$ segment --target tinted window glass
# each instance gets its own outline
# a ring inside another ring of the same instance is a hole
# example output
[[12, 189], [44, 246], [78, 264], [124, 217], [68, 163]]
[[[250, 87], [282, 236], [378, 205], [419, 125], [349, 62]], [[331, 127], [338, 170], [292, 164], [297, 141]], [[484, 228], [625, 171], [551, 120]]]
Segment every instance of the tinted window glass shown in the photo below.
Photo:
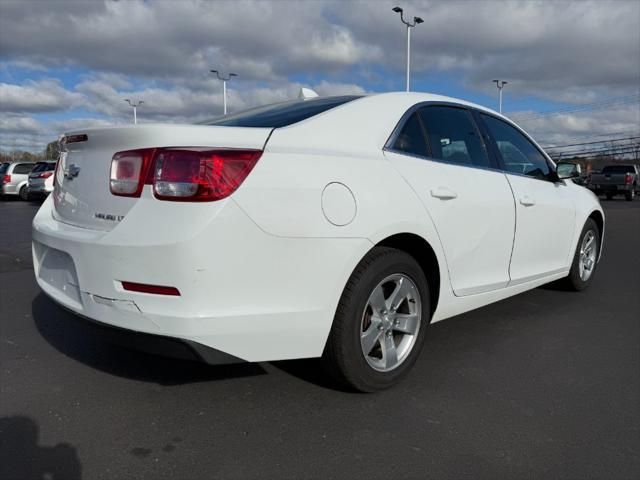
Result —
[[432, 157], [451, 163], [487, 167], [490, 166], [487, 154], [470, 112], [464, 109], [434, 106], [421, 109], [420, 114], [426, 129]]
[[503, 121], [496, 118], [483, 114], [482, 116], [485, 124], [493, 136], [496, 142], [507, 171], [543, 179], [550, 173], [550, 169], [546, 159], [538, 149], [521, 133], [517, 129]]
[[405, 123], [396, 140], [393, 146], [393, 149], [421, 156], [427, 156], [427, 148], [426, 141], [423, 130], [418, 117], [417, 113], [413, 113]]
[[7, 163], [3, 163], [5, 164], [0, 164], [0, 174], [4, 174], [8, 168], [9, 164]]
[[207, 125], [253, 127], [259, 127], [278, 128], [296, 123], [343, 104], [361, 97], [358, 95], [329, 97], [305, 100], [298, 100], [274, 104], [255, 108], [212, 120], [203, 123]]
[[602, 169], [602, 173], [605, 174], [610, 174], [615, 173], [613, 174], [622, 173], [635, 173], [635, 169], [634, 166], [630, 165], [614, 165], [612, 166], [606, 166]]
[[24, 164], [19, 164], [14, 167], [13, 173], [16, 174], [25, 174], [30, 173], [34, 165], [33, 163], [26, 163]]
[[39, 172], [50, 171], [54, 170], [55, 166], [55, 164], [54, 163], [44, 162], [40, 162], [35, 164], [35, 167], [30, 171], [33, 173]]

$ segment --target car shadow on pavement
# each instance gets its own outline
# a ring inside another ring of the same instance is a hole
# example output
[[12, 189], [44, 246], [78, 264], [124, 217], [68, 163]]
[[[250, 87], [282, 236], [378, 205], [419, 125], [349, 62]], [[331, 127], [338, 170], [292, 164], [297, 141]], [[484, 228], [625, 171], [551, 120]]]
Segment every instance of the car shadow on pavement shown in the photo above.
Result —
[[75, 448], [67, 443], [60, 443], [51, 447], [38, 445], [39, 427], [31, 418], [24, 416], [8, 416], [0, 418], [0, 478], [21, 480], [34, 479], [56, 479], [77, 480], [81, 479], [81, 464]]
[[215, 366], [209, 365], [200, 362], [164, 357], [135, 350], [113, 343], [113, 337], [105, 337], [102, 327], [96, 328], [92, 323], [64, 310], [40, 292], [32, 302], [32, 315], [37, 329], [43, 338], [57, 350], [70, 358], [96, 369], [116, 376], [165, 385], [176, 385], [199, 382], [203, 382], [262, 375], [268, 373], [258, 364], [251, 363]]

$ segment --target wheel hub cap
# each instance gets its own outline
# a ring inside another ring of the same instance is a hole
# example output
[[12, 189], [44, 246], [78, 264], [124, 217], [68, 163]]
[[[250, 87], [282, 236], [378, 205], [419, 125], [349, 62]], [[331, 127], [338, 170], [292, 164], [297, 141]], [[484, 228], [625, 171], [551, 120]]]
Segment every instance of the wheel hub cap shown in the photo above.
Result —
[[597, 247], [597, 238], [595, 233], [593, 230], [589, 230], [584, 236], [580, 246], [579, 261], [578, 260], [579, 274], [580, 278], [583, 282], [588, 280], [592, 274], [596, 263]]
[[421, 320], [421, 299], [415, 283], [405, 274], [394, 274], [385, 278], [374, 288], [369, 297], [362, 316], [360, 338], [363, 355], [370, 366], [378, 371], [386, 372], [397, 368], [409, 355], [413, 348], [419, 331]]

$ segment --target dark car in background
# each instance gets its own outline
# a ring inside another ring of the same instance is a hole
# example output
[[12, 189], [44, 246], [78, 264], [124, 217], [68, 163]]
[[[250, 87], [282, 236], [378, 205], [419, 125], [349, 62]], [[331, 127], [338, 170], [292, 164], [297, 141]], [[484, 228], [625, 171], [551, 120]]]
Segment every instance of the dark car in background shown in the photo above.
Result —
[[604, 167], [600, 173], [592, 173], [590, 178], [589, 187], [596, 195], [605, 195], [608, 200], [612, 199], [616, 195], [624, 195], [627, 201], [631, 201], [639, 191], [640, 185], [639, 176], [640, 178], [640, 167], [632, 164], [621, 164], [619, 165], [609, 165]]

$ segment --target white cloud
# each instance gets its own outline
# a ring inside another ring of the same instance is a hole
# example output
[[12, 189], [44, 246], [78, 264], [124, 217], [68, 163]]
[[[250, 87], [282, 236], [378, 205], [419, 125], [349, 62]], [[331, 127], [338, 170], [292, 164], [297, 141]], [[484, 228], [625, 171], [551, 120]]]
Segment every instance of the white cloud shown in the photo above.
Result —
[[4, 83], [0, 83], [0, 110], [7, 112], [48, 112], [66, 110], [74, 106], [78, 106], [82, 101], [82, 97], [76, 93], [70, 92], [63, 87], [58, 80], [48, 78], [40, 81], [28, 81], [21, 85]]
[[[7, 83], [0, 84], [0, 110], [11, 113], [0, 125], [0, 135], [17, 135], [21, 125], [26, 136], [37, 126], [51, 136], [66, 128], [63, 123], [39, 122], [28, 115], [82, 108], [96, 119], [72, 119], [65, 123], [81, 126], [83, 122], [130, 122], [131, 110], [122, 99], [133, 98], [146, 101], [139, 111], [141, 121], [197, 121], [221, 113], [221, 86], [208, 72], [212, 66], [240, 74], [228, 85], [230, 111], [296, 97], [300, 78], [312, 78], [310, 86], [322, 94], [362, 93], [366, 89], [385, 90], [393, 85], [389, 78], [401, 79], [404, 66], [405, 29], [391, 9], [396, 0], [373, 2], [316, 1], [312, 2], [254, 1], [82, 1], [37, 2], [37, 15], [32, 13], [36, 2], [0, 2], [0, 53]], [[640, 2], [622, 0], [610, 2], [430, 1], [400, 2], [409, 16], [420, 15], [426, 20], [412, 31], [412, 65], [414, 82], [442, 72], [457, 76], [466, 88], [495, 94], [492, 78], [508, 79], [507, 109], [517, 109], [517, 101], [531, 96], [576, 104], [637, 92], [640, 79]], [[633, 108], [568, 114], [527, 121], [534, 134], [551, 139], [632, 127], [639, 122]], [[74, 88], [66, 88], [55, 78], [21, 81], [10, 77], [13, 66], [40, 75], [49, 68], [76, 67], [88, 72]]]

